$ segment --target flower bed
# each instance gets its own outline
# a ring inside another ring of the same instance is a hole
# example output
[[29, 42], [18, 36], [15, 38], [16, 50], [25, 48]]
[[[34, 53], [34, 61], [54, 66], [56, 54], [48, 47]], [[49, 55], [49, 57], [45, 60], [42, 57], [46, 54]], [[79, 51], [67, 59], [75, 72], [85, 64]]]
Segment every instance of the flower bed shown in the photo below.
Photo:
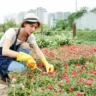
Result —
[[43, 65], [38, 59], [34, 54], [34, 56], [38, 64], [37, 63], [38, 67], [43, 71], [41, 73], [38, 69], [34, 70], [30, 70], [28, 67], [28, 71], [24, 73], [20, 74], [21, 73], [11, 73], [11, 86], [9, 89], [9, 96], [95, 96], [96, 92], [95, 89], [96, 91], [96, 47], [94, 46], [86, 45], [82, 44], [80, 45], [75, 45], [67, 46], [69, 45], [62, 46], [58, 48], [53, 50], [45, 48], [42, 48], [42, 50], [46, 57], [48, 61], [54, 65], [55, 67], [55, 72], [53, 73], [46, 73]]

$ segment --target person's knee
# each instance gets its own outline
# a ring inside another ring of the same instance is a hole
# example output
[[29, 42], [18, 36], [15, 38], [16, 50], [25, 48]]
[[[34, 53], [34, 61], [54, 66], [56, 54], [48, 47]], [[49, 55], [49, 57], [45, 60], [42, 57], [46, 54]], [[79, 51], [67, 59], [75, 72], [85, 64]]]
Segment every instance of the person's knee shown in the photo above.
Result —
[[30, 49], [30, 47], [28, 43], [25, 42], [21, 44], [20, 47], [26, 49]]
[[22, 43], [18, 49], [17, 50], [19, 53], [20, 51], [28, 54], [30, 53], [30, 47], [28, 43]]
[[11, 71], [16, 72], [21, 72], [21, 73], [25, 71], [26, 70], [24, 65], [16, 61], [12, 61], [9, 66], [8, 69], [9, 72], [13, 72]]

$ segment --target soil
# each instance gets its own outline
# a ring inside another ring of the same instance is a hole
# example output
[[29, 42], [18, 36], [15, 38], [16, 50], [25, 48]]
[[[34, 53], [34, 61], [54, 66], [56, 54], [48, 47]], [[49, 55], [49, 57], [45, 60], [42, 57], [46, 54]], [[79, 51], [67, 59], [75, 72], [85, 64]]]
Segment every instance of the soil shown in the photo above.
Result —
[[0, 96], [8, 96], [8, 85], [7, 84], [3, 84], [5, 83], [0, 80]]

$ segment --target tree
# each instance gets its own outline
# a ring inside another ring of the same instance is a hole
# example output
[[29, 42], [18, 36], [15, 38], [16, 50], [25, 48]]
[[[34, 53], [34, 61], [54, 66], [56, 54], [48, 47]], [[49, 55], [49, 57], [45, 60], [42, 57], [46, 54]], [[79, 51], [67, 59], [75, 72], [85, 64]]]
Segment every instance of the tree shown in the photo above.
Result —
[[68, 24], [67, 20], [59, 19], [58, 19], [56, 23], [56, 30], [58, 28], [62, 30], [65, 30], [66, 29]]
[[36, 33], [34, 34], [41, 34], [41, 36], [42, 36], [47, 33], [50, 29], [48, 25], [44, 24], [42, 24], [41, 28], [40, 28], [34, 32]]
[[86, 7], [81, 8], [79, 11], [73, 13], [68, 16], [68, 25], [71, 29], [72, 27], [72, 23], [73, 25], [74, 20], [80, 17], [85, 13], [87, 12], [88, 8]]
[[96, 13], [96, 8], [93, 8], [93, 9], [89, 11], [94, 12]]
[[0, 24], [0, 32], [4, 32], [4, 24]]
[[17, 27], [17, 25], [14, 19], [9, 19], [11, 20], [7, 19], [4, 21], [3, 27], [5, 31], [6, 30], [12, 27]]

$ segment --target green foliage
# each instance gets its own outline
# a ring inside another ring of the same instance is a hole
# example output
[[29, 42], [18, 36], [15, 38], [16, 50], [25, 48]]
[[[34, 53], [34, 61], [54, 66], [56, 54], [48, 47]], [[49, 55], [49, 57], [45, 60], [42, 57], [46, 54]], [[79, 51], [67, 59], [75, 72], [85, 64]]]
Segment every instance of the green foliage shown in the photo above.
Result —
[[76, 58], [72, 58], [68, 59], [67, 63], [70, 65], [73, 64], [83, 64], [87, 61], [86, 58], [82, 57], [81, 57], [77, 59]]
[[4, 32], [4, 24], [0, 24], [0, 32]]
[[6, 19], [4, 23], [4, 26], [6, 30], [12, 27], [16, 27], [17, 25], [14, 19], [9, 19], [11, 20]]
[[72, 23], [73, 25], [74, 20], [80, 17], [86, 12], [87, 12], [87, 8], [85, 7], [82, 8], [78, 11], [73, 13], [68, 16], [68, 25], [71, 29], [72, 27]]
[[73, 40], [72, 33], [71, 31], [55, 31], [57, 30], [53, 31], [50, 30], [47, 34], [43, 36], [43, 38], [37, 36], [39, 35], [35, 36], [37, 37], [37, 41], [40, 47], [48, 47], [52, 46], [50, 47], [55, 46], [53, 47], [62, 45], [67, 44], [71, 44], [75, 43], [82, 44], [80, 43], [92, 44], [90, 45], [96, 44], [96, 31], [89, 31], [87, 30], [83, 31], [77, 30], [76, 35], [76, 36]]
[[[56, 30], [58, 28], [62, 30], [65, 30], [67, 28], [68, 24], [67, 20], [59, 19], [58, 19], [56, 23]], [[60, 31], [59, 29], [58, 31]]]
[[3, 32], [4, 32], [8, 29], [12, 27], [18, 27], [20, 25], [17, 25], [14, 19], [9, 19], [11, 20], [7, 19], [4, 21], [4, 24], [0, 24], [0, 31]]
[[4, 24], [9, 26], [12, 27], [16, 26], [16, 23], [14, 19], [9, 19], [11, 20], [6, 19], [4, 23]]
[[96, 31], [85, 31], [87, 30], [83, 31], [79, 31], [77, 30], [76, 36], [77, 34], [76, 41], [78, 44], [84, 43], [94, 45], [96, 45]]
[[86, 41], [96, 41], [96, 30], [95, 32], [93, 31], [88, 31], [84, 30], [86, 31], [77, 31], [77, 36], [78, 38], [76, 39], [82, 39]]
[[[40, 66], [38, 66], [42, 64], [39, 62], [37, 63], [37, 67], [44, 71], [42, 71], [40, 72], [38, 69], [32, 70], [29, 68], [25, 71], [27, 72], [21, 73], [11, 72], [10, 75], [10, 86], [8, 89], [8, 96], [72, 96], [95, 96], [96, 92], [96, 63], [94, 62], [96, 58], [96, 53], [94, 49], [90, 50], [91, 49], [89, 48], [93, 46], [86, 46], [80, 45], [64, 46], [54, 49], [56, 51], [46, 49], [41, 51], [45, 52], [47, 59], [49, 58], [50, 64], [53, 64], [55, 68], [55, 70], [52, 74], [51, 72], [47, 73], [44, 70], [44, 67]], [[86, 55], [86, 51], [88, 53], [89, 51], [89, 55], [88, 56], [84, 56], [84, 52]], [[94, 54], [90, 55], [93, 50], [94, 52]], [[74, 58], [70, 60], [70, 56]], [[69, 59], [69, 63], [65, 62]], [[90, 58], [92, 59], [90, 62]], [[75, 56], [75, 57], [72, 56], [76, 55]], [[38, 61], [38, 59], [35, 60]], [[67, 60], [66, 58], [67, 56]], [[78, 61], [80, 62], [77, 62]]]
[[50, 44], [49, 43], [48, 39], [43, 37], [44, 38], [40, 37], [42, 38], [38, 39], [37, 40], [39, 47], [44, 48], [42, 47], [46, 47]]
[[43, 35], [47, 33], [50, 29], [48, 25], [42, 24], [42, 29], [40, 28], [38, 29], [33, 33], [38, 34], [42, 34]]
[[68, 44], [72, 44], [73, 42], [73, 38], [71, 33], [67, 33], [67, 34], [62, 33], [62, 34], [53, 35], [49, 36], [44, 35], [44, 36], [40, 38], [41, 37], [36, 36], [37, 38], [37, 42], [39, 46], [39, 47], [43, 48], [41, 47], [56, 47], [62, 45]]
[[51, 30], [47, 31], [45, 35], [49, 36], [58, 35], [59, 33], [59, 35], [63, 33], [61, 29], [62, 28], [58, 28], [55, 30]]
[[0, 33], [0, 38], [4, 35]]

